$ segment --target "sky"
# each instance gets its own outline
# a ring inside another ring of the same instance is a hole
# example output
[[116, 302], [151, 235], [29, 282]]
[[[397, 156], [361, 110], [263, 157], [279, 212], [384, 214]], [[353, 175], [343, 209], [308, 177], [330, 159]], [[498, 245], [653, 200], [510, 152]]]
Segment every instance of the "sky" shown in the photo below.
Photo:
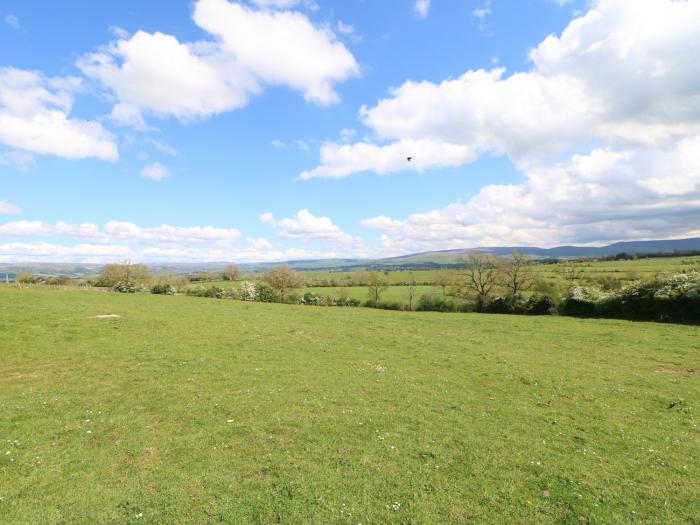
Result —
[[0, 262], [215, 261], [255, 262], [338, 257], [382, 257], [431, 250], [488, 246], [550, 246], [700, 236], [700, 0], [211, 0], [179, 1], [3, 0], [0, 4]]

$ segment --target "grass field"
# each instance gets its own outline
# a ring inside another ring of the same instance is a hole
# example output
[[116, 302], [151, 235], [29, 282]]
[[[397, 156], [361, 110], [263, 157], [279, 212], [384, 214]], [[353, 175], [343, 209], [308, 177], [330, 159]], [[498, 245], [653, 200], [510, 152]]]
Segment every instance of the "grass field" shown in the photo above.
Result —
[[[395, 524], [504, 523], [573, 524], [700, 523], [700, 431], [696, 417], [700, 399], [700, 327], [565, 318], [388, 312], [369, 309], [327, 308], [73, 290], [0, 288], [0, 524], [182, 523]], [[122, 317], [96, 319], [90, 317], [108, 314]]]
[[[609, 277], [620, 281], [620, 286], [639, 279], [652, 278], [659, 274], [672, 274], [700, 268], [700, 257], [664, 257], [644, 259], [613, 261], [590, 261], [577, 263], [581, 271], [581, 284], [597, 285], [594, 279]], [[437, 270], [386, 271], [385, 276], [390, 285], [381, 295], [381, 300], [408, 304], [408, 287], [397, 283], [404, 283], [412, 278], [421, 283], [431, 283], [436, 276]], [[557, 290], [559, 295], [564, 295], [569, 285], [565, 280], [561, 272], [561, 265], [538, 264], [533, 267], [538, 282], [547, 283]], [[339, 271], [305, 271], [300, 273], [309, 282], [329, 281], [344, 282], [351, 280], [355, 272]], [[309, 286], [296, 291], [300, 293], [313, 292], [323, 295], [339, 296], [339, 286]], [[350, 297], [365, 301], [368, 297], [368, 288], [361, 286], [344, 286], [342, 292]], [[442, 287], [423, 284], [415, 287], [415, 303], [424, 294], [429, 293], [442, 295]], [[193, 286], [217, 286], [223, 288], [239, 287], [242, 281], [207, 281], [193, 284]], [[506, 291], [495, 289], [496, 294]]]

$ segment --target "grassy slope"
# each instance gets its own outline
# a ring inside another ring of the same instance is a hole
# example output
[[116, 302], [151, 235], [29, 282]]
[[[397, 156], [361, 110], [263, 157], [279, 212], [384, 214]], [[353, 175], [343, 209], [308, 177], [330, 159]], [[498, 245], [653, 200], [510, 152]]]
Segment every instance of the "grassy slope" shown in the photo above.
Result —
[[[0, 289], [0, 523], [568, 523], [700, 523], [700, 435], [694, 415], [700, 402], [700, 376], [684, 372], [690, 367], [700, 368], [700, 329], [696, 327], [591, 320], [452, 314], [422, 314], [373, 310], [253, 304], [184, 297], [130, 296], [99, 292]], [[93, 314], [122, 314], [117, 320], [86, 319]], [[659, 368], [679, 369], [682, 373], [658, 373]]]

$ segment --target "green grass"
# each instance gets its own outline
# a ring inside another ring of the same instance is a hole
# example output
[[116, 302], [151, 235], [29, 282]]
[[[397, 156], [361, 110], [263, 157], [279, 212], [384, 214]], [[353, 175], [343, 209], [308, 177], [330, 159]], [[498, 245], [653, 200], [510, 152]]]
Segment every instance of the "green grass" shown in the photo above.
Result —
[[[10, 524], [179, 523], [400, 524], [466, 523], [611, 524], [700, 522], [700, 433], [695, 415], [700, 403], [700, 370], [700, 327], [561, 318], [418, 313], [251, 303], [179, 296], [125, 295], [92, 291], [0, 288], [0, 522]], [[97, 314], [119, 314], [119, 319], [88, 319]]]

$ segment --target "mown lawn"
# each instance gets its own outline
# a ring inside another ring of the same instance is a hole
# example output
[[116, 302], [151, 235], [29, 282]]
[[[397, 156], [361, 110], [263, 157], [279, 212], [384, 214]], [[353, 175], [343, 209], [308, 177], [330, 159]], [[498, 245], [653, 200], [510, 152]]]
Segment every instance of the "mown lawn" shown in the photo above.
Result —
[[[699, 327], [563, 318], [419, 313], [250, 303], [179, 296], [126, 295], [89, 291], [0, 288], [0, 522], [13, 524], [178, 523], [400, 524], [493, 523], [581, 524], [700, 523], [700, 431], [696, 417], [700, 402], [700, 333]], [[99, 314], [117, 314], [120, 318], [90, 319]]]

